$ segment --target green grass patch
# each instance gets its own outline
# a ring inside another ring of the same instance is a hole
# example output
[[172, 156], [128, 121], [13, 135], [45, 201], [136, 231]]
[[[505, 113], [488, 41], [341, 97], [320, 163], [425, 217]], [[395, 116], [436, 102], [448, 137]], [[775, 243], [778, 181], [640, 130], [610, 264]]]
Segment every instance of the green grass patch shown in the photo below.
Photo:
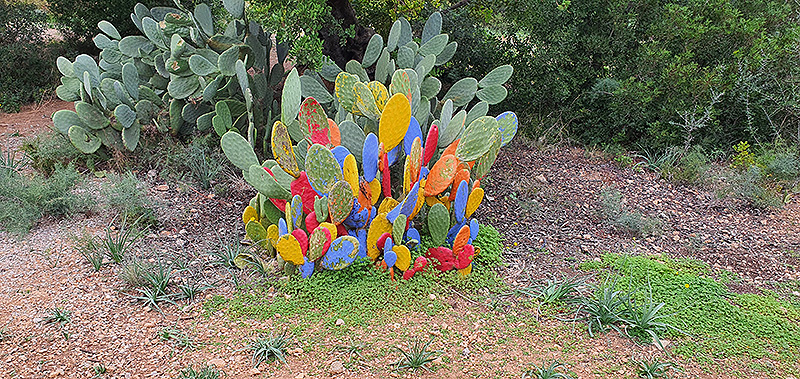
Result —
[[[617, 288], [631, 293], [635, 299], [643, 299], [651, 294], [653, 301], [666, 303], [667, 313], [674, 314], [665, 321], [691, 335], [675, 345], [674, 352], [704, 362], [712, 363], [714, 359], [742, 357], [753, 359], [766, 358], [779, 361], [785, 369], [796, 371], [796, 363], [800, 357], [800, 307], [780, 297], [777, 293], [765, 290], [760, 294], [737, 294], [730, 292], [723, 283], [714, 279], [706, 265], [698, 260], [688, 259], [674, 259], [664, 256], [649, 257], [606, 254], [601, 262], [586, 262], [581, 268], [594, 271], [602, 270], [601, 279], [616, 282]], [[681, 338], [680, 333], [671, 330], [669, 338]]]
[[[268, 279], [264, 282], [241, 290], [231, 298], [215, 297], [206, 302], [204, 306], [207, 312], [222, 310], [231, 317], [245, 317], [259, 319], [267, 319], [279, 314], [283, 316], [300, 316], [306, 321], [312, 322], [344, 319], [351, 325], [370, 325], [370, 320], [392, 318], [415, 311], [435, 314], [449, 307], [442, 302], [442, 295], [448, 295], [450, 288], [477, 294], [478, 290], [484, 293], [502, 291], [505, 287], [496, 270], [497, 266], [502, 262], [499, 232], [491, 226], [483, 226], [473, 245], [482, 248], [473, 263], [474, 268], [471, 275], [463, 277], [455, 271], [440, 274], [428, 269], [407, 281], [400, 279], [401, 275], [396, 273], [394, 282], [390, 281], [388, 272], [373, 267], [373, 263], [366, 259], [357, 261], [348, 268], [338, 271], [322, 271], [305, 280], [296, 275], [287, 278]], [[416, 257], [426, 248], [424, 241]], [[433, 300], [429, 294], [437, 294]]]

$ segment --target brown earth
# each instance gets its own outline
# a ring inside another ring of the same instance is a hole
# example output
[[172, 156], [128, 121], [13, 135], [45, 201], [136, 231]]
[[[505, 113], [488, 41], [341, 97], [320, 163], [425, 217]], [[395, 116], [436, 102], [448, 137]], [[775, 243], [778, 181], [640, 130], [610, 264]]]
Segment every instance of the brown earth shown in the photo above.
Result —
[[[438, 296], [445, 309], [430, 317], [420, 309], [397, 315], [383, 315], [363, 325], [326, 318], [305, 326], [287, 363], [263, 364], [254, 372], [247, 346], [257, 331], [277, 331], [309, 321], [298, 316], [267, 315], [264, 320], [203, 311], [203, 303], [216, 295], [231, 297], [236, 291], [227, 271], [209, 267], [209, 251], [220, 236], [242, 229], [240, 215], [248, 190], [224, 198], [208, 194], [183, 183], [165, 182], [153, 173], [139, 173], [153, 199], [159, 203], [160, 226], [138, 243], [137, 254], [146, 259], [183, 260], [201, 280], [220, 284], [193, 304], [165, 305], [163, 314], [143, 307], [119, 277], [120, 266], [107, 266], [95, 274], [73, 245], [70, 237], [87, 231], [98, 235], [114, 216], [101, 213], [64, 220], [43, 220], [29, 235], [19, 238], [0, 231], [0, 328], [6, 327], [12, 336], [0, 339], [0, 378], [91, 378], [93, 366], [104, 364], [109, 378], [149, 378], [178, 377], [179, 370], [189, 365], [216, 364], [232, 378], [358, 377], [497, 378], [519, 377], [524, 370], [556, 359], [581, 378], [627, 378], [636, 376], [631, 360], [662, 353], [655, 347], [638, 345], [613, 333], [591, 339], [581, 325], [559, 321], [522, 306], [501, 313], [456, 293]], [[758, 211], [728, 200], [717, 200], [712, 193], [693, 187], [677, 186], [649, 174], [622, 168], [578, 149], [537, 150], [521, 138], [504, 150], [484, 184], [488, 194], [477, 218], [496, 226], [505, 237], [505, 259], [511, 263], [507, 277], [509, 282], [573, 271], [579, 262], [595, 258], [606, 252], [661, 253], [693, 257], [741, 275], [750, 286], [797, 278], [798, 206], [796, 201], [779, 211]], [[615, 186], [626, 198], [626, 206], [661, 220], [661, 234], [650, 238], [634, 238], [610, 227], [597, 213], [600, 189]], [[37, 135], [51, 125], [48, 116], [58, 109], [70, 108], [69, 103], [55, 102], [14, 115], [0, 115], [0, 135], [4, 148], [19, 146], [23, 138]], [[407, 374], [391, 372], [388, 366], [400, 357], [393, 347], [432, 337], [437, 337], [431, 347], [444, 351], [434, 373]], [[726, 378], [748, 373], [759, 375], [746, 361], [722, 360], [704, 364], [672, 356], [683, 371], [673, 376], [684, 378]], [[166, 327], [181, 330], [195, 341], [195, 348], [184, 349], [158, 336]], [[49, 309], [56, 307], [71, 311], [71, 321], [63, 326], [45, 322]], [[340, 352], [337, 347], [353, 340], [369, 343], [361, 358]], [[331, 364], [342, 361], [345, 373], [331, 375]], [[255, 283], [254, 276], [243, 275], [244, 284]]]

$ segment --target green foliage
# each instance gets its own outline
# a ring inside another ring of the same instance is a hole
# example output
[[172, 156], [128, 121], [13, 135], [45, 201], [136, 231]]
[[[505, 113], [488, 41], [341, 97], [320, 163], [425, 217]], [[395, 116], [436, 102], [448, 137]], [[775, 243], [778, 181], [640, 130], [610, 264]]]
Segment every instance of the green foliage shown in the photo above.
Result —
[[544, 362], [541, 367], [538, 367], [524, 371], [522, 377], [524, 379], [571, 379], [572, 377], [566, 374], [557, 371], [565, 365], [557, 361], [553, 361], [548, 365]]
[[755, 164], [755, 160], [754, 156], [751, 152], [749, 143], [746, 141], [741, 141], [733, 147], [735, 154], [732, 158], [731, 167], [738, 168], [746, 170]]
[[682, 155], [674, 162], [663, 165], [660, 170], [661, 174], [668, 179], [678, 183], [695, 184], [702, 183], [706, 178], [706, 174], [710, 167], [709, 158], [705, 153], [703, 148], [699, 146], [694, 146], [689, 152]]
[[172, 5], [173, 1], [165, 0], [118, 0], [102, 1], [78, 0], [47, 0], [47, 7], [57, 27], [68, 41], [84, 52], [92, 52], [91, 40], [97, 29], [97, 24], [102, 20], [110, 21], [119, 31], [123, 35], [129, 35], [136, 32], [136, 27], [126, 12], [134, 8], [137, 3], [143, 3], [149, 7], [161, 5], [166, 6]]
[[424, 369], [430, 372], [431, 371], [427, 366], [433, 362], [437, 357], [443, 353], [442, 351], [428, 349], [433, 341], [433, 338], [425, 342], [415, 341], [413, 346], [407, 351], [399, 347], [395, 347], [395, 350], [401, 354], [400, 360], [394, 364], [396, 370], [408, 370], [415, 371], [419, 369]]
[[131, 171], [121, 175], [115, 174], [109, 174], [108, 177], [111, 183], [111, 187], [104, 187], [102, 191], [102, 196], [105, 200], [105, 204], [112, 210], [118, 213], [123, 222], [135, 221], [140, 227], [145, 228], [155, 225], [158, 221], [155, 212], [153, 202], [148, 198], [145, 190], [141, 188], [142, 184]]
[[548, 279], [543, 283], [524, 288], [516, 289], [515, 292], [530, 296], [538, 300], [544, 304], [551, 304], [570, 303], [575, 301], [580, 294], [580, 290], [586, 283], [586, 278], [574, 277], [575, 278]]
[[66, 166], [56, 165], [55, 170], [51, 176], [45, 177], [36, 174], [29, 176], [10, 171], [0, 171], [0, 228], [16, 234], [23, 234], [30, 230], [38, 220], [45, 216], [61, 217], [88, 211], [92, 208], [93, 198], [84, 191], [77, 191], [83, 182], [82, 178], [72, 165]]
[[0, 112], [18, 112], [21, 105], [34, 101], [39, 101], [53, 89], [57, 72], [52, 62], [59, 53], [60, 47], [44, 40], [44, 34], [47, 24], [47, 14], [32, 4], [20, 1], [1, 1], [0, 6], [0, 72], [4, 73], [0, 77]]
[[636, 301], [651, 301], [657, 303], [665, 303], [662, 314], [669, 314], [661, 320], [682, 330], [669, 329], [664, 334], [676, 338], [690, 336], [675, 345], [673, 352], [704, 361], [734, 357], [767, 358], [790, 364], [796, 362], [800, 352], [800, 309], [797, 305], [784, 300], [777, 294], [767, 291], [762, 294], [736, 294], [729, 291], [726, 286], [710, 277], [707, 266], [696, 266], [697, 261], [674, 260], [664, 256], [657, 257], [629, 256], [608, 254], [603, 257], [603, 263], [608, 269], [604, 275], [609, 280], [615, 282], [618, 289], [627, 293]]
[[642, 378], [650, 379], [661, 378], [666, 378], [667, 374], [670, 369], [675, 370], [678, 368], [671, 362], [662, 362], [656, 357], [649, 359], [644, 359], [636, 362], [638, 366], [637, 374]]
[[624, 204], [624, 198], [620, 191], [614, 188], [605, 188], [600, 192], [601, 213], [610, 225], [634, 236], [645, 236], [657, 233], [659, 229], [659, 222], [657, 219], [646, 217], [639, 212], [633, 211], [627, 208]]
[[258, 367], [261, 363], [270, 362], [274, 360], [278, 360], [284, 363], [286, 362], [286, 355], [293, 342], [293, 338], [285, 329], [280, 335], [261, 336], [252, 341], [250, 345], [250, 350], [252, 350], [252, 360], [254, 367]]
[[55, 167], [59, 164], [63, 166], [72, 163], [79, 167], [84, 167], [92, 171], [95, 169], [95, 165], [106, 160], [95, 154], [84, 154], [77, 150], [70, 142], [67, 137], [59, 133], [51, 131], [27, 140], [23, 144], [21, 148], [29, 159], [31, 167], [47, 175], [53, 174]]
[[220, 371], [216, 367], [212, 366], [203, 366], [196, 370], [192, 365], [180, 371], [180, 379], [220, 379]]
[[780, 79], [797, 75], [795, 46], [799, 35], [797, 4], [771, 0], [725, 1], [644, 1], [633, 5], [625, 1], [535, 2], [504, 0], [487, 6], [484, 2], [474, 2], [446, 14], [444, 24], [457, 40], [471, 49], [456, 57], [444, 73], [443, 78], [467, 72], [488, 72], [491, 65], [513, 62], [517, 72], [508, 84], [511, 90], [504, 106], [526, 111], [521, 115], [528, 132], [540, 134], [570, 134], [587, 143], [621, 143], [629, 147], [638, 143], [660, 150], [692, 140], [707, 147], [727, 146], [743, 139], [768, 140], [777, 135], [794, 138], [797, 115], [797, 83]]
[[128, 253], [142, 236], [144, 232], [136, 229], [138, 222], [135, 222], [129, 227], [123, 219], [118, 228], [113, 226], [113, 222], [105, 227], [103, 236], [98, 238], [98, 240], [91, 245], [99, 250], [114, 263], [122, 263]]
[[42, 321], [46, 324], [58, 324], [62, 327], [67, 324], [71, 321], [71, 316], [72, 312], [63, 308], [55, 307], [47, 310], [48, 313], [46, 317], [44, 317]]

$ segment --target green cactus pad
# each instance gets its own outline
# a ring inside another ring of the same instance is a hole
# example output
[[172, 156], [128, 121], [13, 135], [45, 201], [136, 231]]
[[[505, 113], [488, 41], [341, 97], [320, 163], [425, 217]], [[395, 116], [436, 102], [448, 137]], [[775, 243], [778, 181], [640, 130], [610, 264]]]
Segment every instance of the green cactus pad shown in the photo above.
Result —
[[69, 128], [68, 133], [69, 138], [72, 143], [77, 149], [86, 154], [94, 153], [101, 146], [101, 140], [96, 136], [80, 126], [74, 125]]
[[444, 148], [448, 146], [461, 136], [464, 131], [464, 122], [466, 118], [466, 112], [461, 110], [452, 117], [443, 131], [441, 128], [438, 143], [439, 148]]
[[200, 3], [195, 7], [194, 14], [194, 18], [202, 30], [206, 35], [214, 35], [214, 21], [212, 15], [211, 9], [208, 5], [204, 3]]
[[481, 179], [489, 170], [496, 159], [501, 147], [501, 138], [499, 130], [496, 130], [492, 136], [492, 142], [488, 151], [479, 158], [477, 159], [470, 172], [470, 175], [473, 180]]
[[98, 23], [98, 27], [102, 32], [106, 34], [110, 37], [114, 39], [118, 40], [122, 38], [116, 28], [110, 22], [103, 20], [99, 22]]
[[52, 115], [52, 119], [55, 127], [58, 131], [64, 134], [68, 134], [69, 128], [74, 125], [82, 127], [86, 127], [82, 120], [80, 118], [77, 113], [69, 110], [59, 110]]
[[136, 120], [137, 114], [129, 106], [124, 104], [119, 104], [114, 110], [114, 115], [117, 121], [121, 123], [124, 128], [130, 128]]
[[393, 223], [392, 230], [392, 235], [393, 241], [397, 244], [401, 244], [403, 240], [403, 236], [404, 236], [407, 224], [407, 216], [404, 214], [399, 214]]
[[374, 79], [382, 83], [385, 83], [389, 73], [388, 69], [389, 65], [390, 54], [388, 48], [384, 48], [378, 58], [375, 68], [375, 72]]
[[449, 41], [449, 36], [446, 34], [440, 34], [433, 37], [428, 41], [423, 44], [419, 49], [417, 53], [423, 57], [431, 55], [437, 55], [441, 53], [447, 45]]
[[379, 34], [375, 33], [371, 38], [364, 53], [364, 57], [362, 61], [362, 66], [365, 68], [373, 65], [377, 60], [382, 51], [383, 47], [383, 37]]
[[431, 237], [435, 246], [440, 246], [444, 245], [446, 236], [450, 228], [450, 216], [446, 207], [440, 203], [436, 203], [429, 209], [427, 221]]
[[134, 100], [138, 100], [139, 96], [139, 75], [134, 63], [131, 62], [126, 64], [122, 68], [122, 81], [127, 92]]
[[455, 151], [456, 158], [463, 162], [469, 162], [477, 159], [488, 151], [493, 141], [492, 137], [497, 129], [497, 120], [489, 116], [484, 116], [475, 120], [465, 129], [464, 134], [459, 143]]
[[314, 144], [309, 149], [307, 153], [305, 162], [306, 170], [310, 183], [315, 190], [320, 193], [325, 194], [329, 193], [332, 186], [337, 182], [343, 180], [343, 172], [338, 162], [331, 151], [327, 148], [319, 144]]
[[497, 67], [490, 72], [482, 79], [477, 84], [482, 88], [486, 88], [494, 86], [500, 86], [506, 83], [513, 73], [513, 67], [510, 65], [503, 65], [498, 67]]
[[110, 124], [109, 120], [96, 106], [82, 101], [75, 102], [76, 113], [83, 122], [83, 124], [92, 129], [100, 129], [104, 128]]
[[441, 82], [437, 78], [433, 77], [426, 77], [420, 86], [420, 92], [421, 96], [428, 98], [432, 98], [438, 94], [441, 89]]
[[284, 124], [288, 124], [297, 118], [301, 103], [302, 97], [302, 90], [299, 75], [296, 68], [293, 68], [286, 78], [282, 94], [281, 103], [281, 120]]
[[476, 119], [483, 116], [487, 115], [489, 108], [489, 104], [485, 101], [480, 101], [473, 106], [469, 111], [466, 118], [465, 124], [468, 125], [472, 123]]
[[501, 102], [505, 99], [507, 95], [507, 91], [505, 87], [500, 85], [487, 87], [481, 89], [476, 92], [476, 96], [481, 100], [486, 102], [491, 105], [497, 104]]
[[354, 89], [355, 83], [359, 81], [358, 77], [346, 72], [342, 72], [337, 75], [335, 82], [335, 94], [340, 104], [346, 111], [357, 114], [360, 114], [355, 107], [355, 101], [356, 101]]
[[421, 37], [421, 42], [424, 44], [432, 38], [437, 35], [441, 34], [442, 24], [442, 15], [438, 12], [433, 12], [429, 17], [424, 26]]
[[[244, 14], [245, 4], [245, 0], [223, 0], [222, 2], [224, 7], [229, 14], [235, 19], [241, 19]], [[303, 264], [301, 262], [294, 264]]]
[[275, 159], [279, 164], [283, 170], [295, 177], [299, 176], [299, 168], [289, 133], [285, 125], [281, 121], [276, 121], [272, 128], [271, 143], [272, 149]]
[[346, 120], [339, 124], [340, 136], [341, 145], [347, 148], [354, 156], [358, 162], [362, 162], [362, 155], [363, 145], [366, 137], [361, 127], [354, 122], [349, 120]]
[[365, 81], [363, 82], [369, 81], [369, 77], [365, 70], [357, 60], [351, 60], [346, 63], [345, 71], [358, 77], [360, 81]]
[[207, 76], [215, 74], [219, 72], [219, 70], [217, 66], [204, 57], [198, 54], [195, 54], [190, 57], [188, 61], [190, 70], [196, 75], [203, 76]]
[[141, 130], [141, 126], [138, 122], [134, 122], [130, 127], [125, 128], [122, 132], [122, 140], [126, 149], [133, 152], [138, 144]]
[[250, 220], [252, 221], [247, 222], [245, 229], [247, 238], [262, 247], [266, 247], [269, 242], [267, 235], [267, 232], [263, 225], [259, 222], [254, 220]]
[[477, 80], [473, 78], [464, 78], [456, 82], [448, 91], [444, 97], [444, 99], [452, 99], [456, 107], [461, 107], [466, 105], [473, 99], [478, 88]]
[[234, 131], [229, 131], [223, 135], [220, 141], [221, 148], [228, 159], [238, 168], [244, 171], [249, 171], [251, 166], [258, 165], [258, 160], [252, 148], [247, 141], [238, 133]]
[[377, 121], [381, 114], [381, 112], [378, 108], [375, 98], [370, 88], [364, 82], [356, 82], [354, 85], [355, 107], [365, 116], [375, 121]]
[[393, 51], [397, 47], [402, 28], [400, 20], [396, 20], [391, 27], [389, 33], [387, 40], [387, 47], [389, 51]]
[[304, 75], [300, 77], [302, 92], [304, 97], [312, 97], [316, 99], [319, 103], [326, 104], [332, 102], [334, 98], [322, 84], [313, 77], [308, 75]]
[[289, 200], [292, 194], [287, 190], [279, 185], [275, 178], [268, 173], [260, 164], [254, 164], [249, 169], [248, 174], [245, 178], [255, 189], [268, 198], [275, 199], [282, 199]]
[[328, 197], [322, 197], [320, 198], [316, 198], [314, 202], [314, 211], [318, 222], [325, 222], [328, 218], [329, 213], [328, 204]]
[[408, 74], [405, 70], [396, 70], [393, 74], [389, 90], [390, 96], [399, 93], [405, 95], [408, 99], [409, 103], [413, 102], [412, 101], [412, 96], [413, 92], [410, 78]]
[[331, 187], [329, 196], [328, 197], [328, 205], [331, 222], [338, 225], [342, 223], [349, 215], [353, 208], [353, 203], [354, 199], [352, 188], [347, 182], [342, 180], [337, 182]]

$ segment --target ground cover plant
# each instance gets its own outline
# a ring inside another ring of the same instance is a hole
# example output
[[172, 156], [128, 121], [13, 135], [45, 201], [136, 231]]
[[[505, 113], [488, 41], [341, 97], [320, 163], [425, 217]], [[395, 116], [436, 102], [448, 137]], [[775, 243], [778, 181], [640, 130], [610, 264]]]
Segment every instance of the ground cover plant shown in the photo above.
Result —
[[674, 353], [695, 358], [710, 365], [717, 359], [740, 357], [756, 359], [767, 358], [776, 362], [781, 368], [791, 370], [800, 352], [800, 309], [796, 303], [788, 301], [777, 293], [765, 290], [758, 294], [738, 294], [730, 292], [723, 281], [715, 280], [707, 266], [701, 262], [687, 259], [671, 259], [665, 256], [644, 257], [606, 254], [601, 262], [585, 262], [582, 267], [590, 271], [599, 270], [601, 277], [614, 282], [618, 291], [637, 301], [663, 303], [662, 321], [675, 328], [662, 328], [662, 336], [681, 340], [671, 349]]

